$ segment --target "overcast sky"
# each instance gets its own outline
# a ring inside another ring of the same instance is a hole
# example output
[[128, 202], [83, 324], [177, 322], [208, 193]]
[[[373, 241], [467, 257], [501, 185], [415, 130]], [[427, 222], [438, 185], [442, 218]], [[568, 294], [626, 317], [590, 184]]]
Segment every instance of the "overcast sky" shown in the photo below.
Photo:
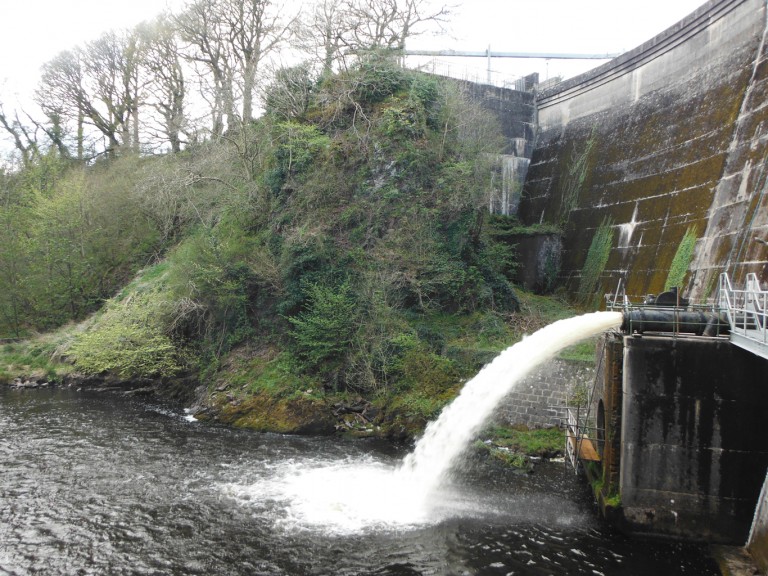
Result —
[[[533, 52], [618, 53], [632, 48], [659, 33], [703, 4], [702, 0], [526, 0], [447, 0], [456, 6], [450, 27], [450, 34], [437, 37], [421, 36], [412, 40], [407, 48], [472, 50], [519, 51]], [[94, 39], [106, 30], [128, 28], [159, 13], [170, 2], [171, 9], [179, 6], [183, 0], [0, 0], [0, 19], [3, 23], [0, 39], [0, 100], [11, 108], [16, 95], [23, 100], [35, 88], [40, 75], [40, 66], [61, 51]], [[537, 71], [543, 76], [567, 75], [595, 66], [598, 62], [564, 63], [559, 61], [525, 61], [516, 63], [510, 74]], [[485, 69], [485, 61], [470, 60], [461, 65]]]

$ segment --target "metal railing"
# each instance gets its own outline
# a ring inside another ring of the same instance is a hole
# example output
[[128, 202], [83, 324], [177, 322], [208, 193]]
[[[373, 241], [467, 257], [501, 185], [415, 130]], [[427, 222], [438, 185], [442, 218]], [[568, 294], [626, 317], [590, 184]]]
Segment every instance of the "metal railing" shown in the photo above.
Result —
[[711, 337], [726, 337], [730, 331], [728, 323], [717, 302], [706, 304], [692, 304], [680, 294], [676, 287], [657, 295], [650, 294], [632, 299], [625, 292], [624, 279], [620, 279], [615, 292], [605, 294], [606, 310], [622, 312], [624, 316], [621, 331], [627, 334], [651, 332], [672, 336], [672, 337], [693, 335]]
[[727, 274], [723, 273], [720, 278], [718, 301], [720, 307], [726, 315], [730, 325], [732, 342], [763, 357], [768, 358], [768, 290], [762, 289], [756, 274], [752, 273], [747, 275], [744, 289], [734, 289]]
[[580, 470], [580, 462], [584, 460], [599, 461], [602, 457], [605, 432], [604, 428], [599, 428], [591, 413], [605, 354], [606, 339], [602, 339], [602, 349], [598, 355], [599, 360], [597, 364], [595, 374], [591, 388], [587, 389], [587, 397], [574, 406], [570, 405], [566, 397], [565, 416], [565, 450], [566, 462], [570, 462], [574, 471], [578, 474]]

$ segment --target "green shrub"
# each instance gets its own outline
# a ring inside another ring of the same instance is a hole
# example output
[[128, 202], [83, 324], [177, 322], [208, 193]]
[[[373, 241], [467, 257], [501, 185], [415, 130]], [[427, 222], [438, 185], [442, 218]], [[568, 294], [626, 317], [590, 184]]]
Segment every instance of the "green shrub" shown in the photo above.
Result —
[[607, 216], [595, 233], [591, 242], [582, 271], [581, 277], [577, 292], [577, 300], [582, 304], [589, 304], [594, 297], [597, 289], [600, 276], [604, 270], [613, 244], [614, 233], [612, 220]]
[[137, 293], [119, 303], [113, 302], [107, 307], [94, 329], [79, 335], [70, 348], [69, 354], [73, 357], [77, 369], [87, 374], [114, 373], [123, 378], [168, 376], [177, 373], [184, 365], [183, 356], [166, 333], [166, 323], [172, 311], [172, 305], [158, 289]]
[[427, 122], [430, 128], [439, 128], [439, 101], [441, 89], [440, 83], [433, 75], [419, 73], [415, 73], [412, 77], [409, 95], [409, 99], [416, 99], [427, 112]]
[[386, 97], [395, 93], [406, 85], [409, 73], [399, 66], [395, 57], [390, 53], [383, 51], [374, 51], [366, 54], [361, 57], [357, 66], [351, 73], [354, 90], [353, 99], [364, 105], [369, 105], [383, 101]]
[[589, 166], [592, 151], [595, 147], [596, 139], [595, 127], [593, 127], [589, 138], [585, 144], [583, 151], [579, 152], [574, 148], [571, 155], [570, 163], [564, 178], [562, 178], [562, 191], [558, 217], [558, 224], [564, 228], [569, 220], [571, 212], [578, 206], [579, 197], [584, 186], [587, 175], [589, 171]]
[[309, 105], [311, 95], [315, 85], [309, 65], [303, 63], [292, 67], [280, 68], [275, 74], [274, 81], [266, 88], [265, 107], [268, 113], [285, 120], [298, 118], [306, 112]]
[[275, 156], [282, 172], [287, 175], [300, 173], [306, 170], [318, 154], [329, 146], [331, 140], [315, 126], [288, 120], [274, 125]]
[[674, 287], [682, 287], [686, 277], [690, 263], [692, 259], [697, 238], [697, 231], [696, 226], [690, 226], [686, 231], [680, 243], [670, 266], [666, 282], [663, 291], [667, 291]]
[[340, 286], [334, 287], [315, 284], [308, 284], [306, 288], [307, 296], [307, 304], [305, 310], [294, 316], [288, 318], [294, 329], [290, 332], [297, 354], [313, 369], [318, 368], [322, 363], [337, 360], [342, 356], [351, 342], [358, 323], [356, 311], [358, 307], [350, 284], [345, 283]]
[[396, 99], [392, 98], [382, 112], [380, 121], [382, 134], [387, 140], [389, 146], [398, 146], [404, 139], [414, 139], [423, 138], [426, 134], [426, 117], [423, 105], [417, 100], [408, 98], [404, 99]]

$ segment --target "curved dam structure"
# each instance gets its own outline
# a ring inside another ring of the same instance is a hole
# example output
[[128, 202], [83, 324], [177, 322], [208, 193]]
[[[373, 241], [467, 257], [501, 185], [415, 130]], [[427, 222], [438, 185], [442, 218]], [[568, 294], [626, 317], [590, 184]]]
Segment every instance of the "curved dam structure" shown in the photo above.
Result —
[[589, 292], [591, 297], [612, 290], [622, 278], [630, 295], [662, 292], [672, 270], [686, 279], [685, 296], [698, 301], [714, 296], [719, 273], [726, 271], [738, 282], [751, 271], [764, 281], [768, 278], [768, 119], [768, 63], [766, 59], [766, 2], [762, 0], [712, 0], [671, 28], [633, 50], [593, 70], [537, 94], [537, 136], [518, 214], [526, 224], [554, 224], [562, 229], [564, 247], [559, 279], [573, 293]]

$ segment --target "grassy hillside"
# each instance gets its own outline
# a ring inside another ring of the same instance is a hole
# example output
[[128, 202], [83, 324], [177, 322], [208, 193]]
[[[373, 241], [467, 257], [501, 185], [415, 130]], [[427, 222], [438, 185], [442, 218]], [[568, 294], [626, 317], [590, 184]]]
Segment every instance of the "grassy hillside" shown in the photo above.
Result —
[[[491, 154], [501, 148], [495, 123], [471, 104], [455, 84], [401, 69], [390, 60], [372, 56], [354, 70], [315, 82], [300, 69], [285, 72], [267, 92], [267, 113], [245, 130], [173, 155], [139, 158], [127, 156], [100, 166], [71, 168], [51, 159], [56, 175], [51, 183], [34, 175], [5, 175], [2, 241], [2, 334], [18, 337], [95, 314], [86, 326], [61, 338], [56, 357], [66, 360], [72, 371], [118, 378], [196, 381], [206, 388], [198, 397], [202, 413], [234, 424], [285, 431], [326, 430], [341, 426], [365, 433], [386, 420], [392, 434], [404, 433], [433, 415], [483, 363], [538, 321], [537, 314], [520, 313], [520, 301], [509, 281], [514, 265], [508, 248], [493, 241], [494, 219], [487, 214]], [[10, 378], [25, 366], [23, 345], [10, 344], [0, 377]]]

